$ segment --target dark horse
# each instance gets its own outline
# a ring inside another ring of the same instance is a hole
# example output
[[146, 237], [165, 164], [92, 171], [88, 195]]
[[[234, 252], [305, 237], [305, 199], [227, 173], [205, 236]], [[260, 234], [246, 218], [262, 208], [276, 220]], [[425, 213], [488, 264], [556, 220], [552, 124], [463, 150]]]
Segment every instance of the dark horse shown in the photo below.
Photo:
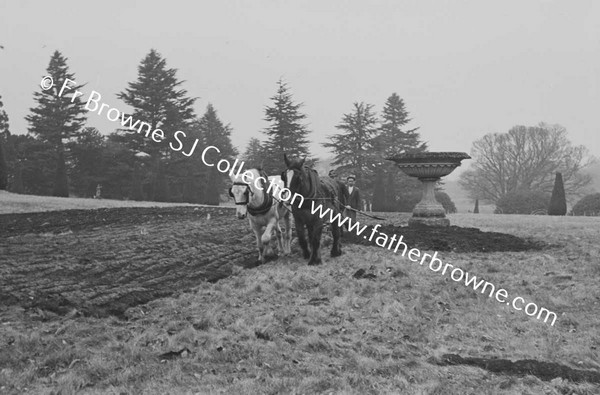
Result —
[[[319, 178], [317, 171], [304, 165], [305, 159], [289, 159], [285, 153], [284, 158], [287, 169], [281, 176], [286, 187], [294, 197], [296, 193], [304, 198], [300, 205], [295, 202], [292, 206], [292, 211], [299, 243], [305, 259], [309, 259], [308, 265], [316, 265], [321, 264], [320, 245], [321, 237], [325, 221], [330, 217], [328, 213], [321, 219], [318, 210], [312, 215], [312, 208], [322, 205], [324, 211], [329, 208], [332, 212], [332, 218], [337, 214], [342, 215], [342, 210], [346, 203], [345, 188], [340, 182], [328, 177]], [[333, 242], [330, 256], [335, 257], [342, 254], [341, 245], [341, 230], [336, 220], [331, 223]], [[309, 232], [310, 250], [307, 244], [305, 229]]]

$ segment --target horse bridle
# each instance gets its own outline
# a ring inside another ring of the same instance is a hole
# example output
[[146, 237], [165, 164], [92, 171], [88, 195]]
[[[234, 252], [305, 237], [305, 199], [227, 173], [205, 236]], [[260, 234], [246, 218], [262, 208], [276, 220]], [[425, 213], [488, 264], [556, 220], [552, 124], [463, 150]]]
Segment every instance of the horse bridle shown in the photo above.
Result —
[[232, 187], [229, 188], [229, 195], [233, 198], [236, 205], [247, 205], [249, 202], [249, 195], [254, 193], [251, 189], [250, 184], [242, 182], [234, 182], [233, 185], [243, 186], [247, 187], [244, 193], [246, 200], [245, 202], [237, 202], [235, 196], [232, 191]]
[[[288, 169], [293, 171], [295, 175], [297, 174], [300, 182], [302, 183], [304, 176], [308, 176], [307, 178], [310, 185], [311, 192], [309, 192], [310, 196], [303, 196], [305, 200], [322, 200], [320, 199], [329, 200], [326, 198], [316, 198], [316, 188], [313, 184], [309, 175], [305, 172], [298, 168], [293, 167]], [[283, 171], [281, 175], [282, 180], [287, 181], [287, 171]], [[308, 171], [313, 170], [306, 166], [303, 167]]]

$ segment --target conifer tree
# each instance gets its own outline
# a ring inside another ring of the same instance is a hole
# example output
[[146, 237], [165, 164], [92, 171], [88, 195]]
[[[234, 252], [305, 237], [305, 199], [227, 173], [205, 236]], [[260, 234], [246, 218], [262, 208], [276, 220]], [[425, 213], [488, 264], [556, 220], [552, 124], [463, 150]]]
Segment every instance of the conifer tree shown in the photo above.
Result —
[[3, 108], [4, 105], [2, 101], [2, 97], [0, 95], [0, 133], [3, 137], [7, 138], [9, 133], [9, 120], [8, 116], [6, 112]]
[[[388, 175], [388, 179], [386, 183], [386, 205], [390, 211], [396, 211], [396, 200], [397, 196], [407, 194], [412, 196], [413, 190], [420, 190], [422, 184], [417, 180], [410, 177], [398, 170], [392, 162], [384, 160], [387, 157], [399, 154], [408, 153], [423, 152], [427, 152], [427, 144], [420, 140], [420, 134], [416, 131], [420, 128], [405, 129], [411, 120], [404, 102], [397, 93], [393, 93], [387, 99], [382, 111], [380, 133], [377, 138], [377, 149], [381, 156], [381, 160], [379, 164]], [[402, 200], [406, 200], [408, 196], [404, 196]]]
[[566, 214], [567, 210], [566, 198], [562, 176], [561, 172], [557, 172], [553, 189], [548, 210], [548, 215], [554, 215], [563, 216]]
[[[150, 194], [149, 199], [154, 200], [157, 193], [163, 199], [169, 188], [166, 184], [165, 171], [161, 166], [167, 166], [166, 161], [176, 153], [169, 148], [169, 142], [176, 146], [180, 145], [174, 140], [174, 133], [179, 130], [184, 131], [189, 138], [187, 131], [195, 117], [193, 106], [196, 99], [188, 97], [188, 92], [180, 87], [184, 83], [176, 77], [177, 69], [167, 68], [166, 60], [156, 50], [152, 49], [138, 65], [138, 77], [136, 81], [130, 82], [125, 90], [118, 93], [117, 97], [133, 108], [132, 119], [148, 123], [151, 132], [157, 129], [163, 130], [165, 138], [161, 143], [154, 142], [150, 136], [146, 137], [147, 126], [142, 129], [140, 134], [137, 130], [129, 131], [123, 130], [125, 143], [134, 153], [141, 152], [147, 153], [150, 157], [148, 161], [151, 165], [143, 168], [137, 167], [140, 171], [144, 168], [145, 173], [140, 175], [151, 180]], [[167, 190], [160, 191], [163, 187]]]
[[68, 140], [77, 136], [85, 121], [85, 104], [78, 97], [72, 98], [73, 94], [77, 89], [81, 89], [82, 85], [70, 86], [70, 90], [65, 89], [59, 97], [63, 83], [67, 80], [76, 81], [74, 74], [70, 73], [66, 62], [67, 60], [59, 51], [55, 51], [51, 58], [49, 65], [46, 71], [47, 75], [52, 77], [54, 84], [50, 89], [34, 92], [34, 99], [37, 103], [37, 107], [29, 109], [32, 113], [25, 118], [30, 123], [29, 132], [34, 136], [50, 144], [53, 148], [56, 162], [54, 182], [53, 195], [65, 197], [69, 195], [68, 181], [65, 160], [65, 144]]
[[[231, 126], [223, 124], [212, 104], [208, 104], [206, 111], [199, 121], [199, 128], [202, 134], [205, 146], [214, 146], [219, 148], [218, 158], [210, 159], [214, 163], [221, 159], [225, 159], [233, 163], [237, 154], [237, 150], [233, 146], [231, 142]], [[204, 203], [208, 204], [217, 205], [220, 203], [220, 196], [226, 188], [226, 182], [229, 180], [227, 174], [223, 174], [214, 166], [208, 169], [206, 181], [204, 185], [205, 192], [204, 199]], [[213, 151], [207, 154], [207, 158], [217, 152]]]
[[309, 147], [309, 142], [307, 137], [310, 132], [304, 122], [306, 115], [300, 112], [303, 103], [295, 103], [287, 85], [281, 78], [277, 83], [278, 87], [277, 92], [271, 99], [273, 103], [265, 109], [265, 120], [271, 124], [263, 132], [268, 138], [264, 144], [265, 152], [264, 168], [267, 174], [278, 174], [284, 166], [283, 161], [283, 157], [284, 153], [293, 156], [301, 157], [310, 156]]
[[259, 139], [252, 137], [249, 141], [245, 151], [242, 158], [245, 163], [245, 168], [258, 168], [263, 166], [265, 161], [264, 154], [264, 149]]
[[473, 213], [478, 214], [479, 212], [479, 200], [477, 199], [476, 198], [475, 205]]
[[322, 145], [331, 149], [336, 156], [332, 164], [339, 167], [338, 172], [353, 173], [356, 177], [356, 182], [359, 187], [366, 189], [371, 182], [373, 170], [379, 160], [374, 149], [374, 139], [378, 130], [378, 120], [373, 110], [373, 105], [362, 103], [354, 103], [354, 107], [353, 112], [343, 115], [341, 123], [335, 127], [342, 132], [328, 137], [331, 141]]
[[405, 153], [422, 152], [427, 151], [427, 144], [420, 141], [420, 135], [417, 131], [419, 127], [406, 130], [402, 129], [411, 121], [409, 114], [405, 107], [404, 101], [394, 92], [386, 101], [381, 115], [382, 121], [380, 130], [383, 142], [384, 151], [384, 155], [388, 156]]
[[4, 110], [2, 101], [0, 95], [0, 190], [6, 190], [8, 186], [8, 180], [9, 168], [7, 154], [5, 151], [5, 146], [8, 146], [10, 137], [9, 130], [8, 116]]

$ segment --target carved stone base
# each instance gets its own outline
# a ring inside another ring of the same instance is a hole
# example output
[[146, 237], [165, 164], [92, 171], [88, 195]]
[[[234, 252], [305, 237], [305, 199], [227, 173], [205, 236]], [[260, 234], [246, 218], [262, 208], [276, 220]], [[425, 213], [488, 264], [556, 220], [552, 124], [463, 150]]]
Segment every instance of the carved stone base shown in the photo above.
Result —
[[436, 201], [435, 203], [429, 202], [424, 203], [422, 202], [417, 204], [413, 210], [413, 217], [434, 217], [445, 218], [445, 210], [443, 206]]
[[424, 217], [411, 217], [409, 220], [409, 226], [421, 226], [423, 225], [435, 227], [446, 227], [450, 226], [450, 221], [448, 218]]

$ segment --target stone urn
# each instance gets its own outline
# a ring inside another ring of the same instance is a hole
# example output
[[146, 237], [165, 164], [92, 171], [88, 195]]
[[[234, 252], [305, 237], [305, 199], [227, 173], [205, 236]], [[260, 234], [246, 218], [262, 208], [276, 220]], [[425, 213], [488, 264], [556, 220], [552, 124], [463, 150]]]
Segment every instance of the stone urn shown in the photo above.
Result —
[[422, 153], [416, 153], [400, 154], [385, 159], [395, 162], [397, 167], [409, 176], [418, 178], [423, 183], [423, 192], [421, 201], [415, 207], [413, 211], [413, 215], [409, 221], [409, 226], [413, 226], [417, 224], [422, 224], [430, 226], [449, 226], [450, 222], [446, 215], [445, 210], [441, 204], [435, 199], [435, 185], [441, 178], [451, 173], [456, 167], [460, 166], [463, 159], [470, 159], [471, 157], [465, 153], [459, 152], [426, 152]]

